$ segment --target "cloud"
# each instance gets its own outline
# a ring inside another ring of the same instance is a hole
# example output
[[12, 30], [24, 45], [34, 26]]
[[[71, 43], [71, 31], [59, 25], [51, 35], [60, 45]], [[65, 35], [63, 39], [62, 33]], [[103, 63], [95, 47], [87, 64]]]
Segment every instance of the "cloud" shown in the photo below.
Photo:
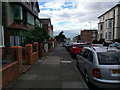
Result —
[[75, 36], [73, 35], [78, 35], [80, 31], [80, 30], [85, 29], [90, 29], [90, 23], [88, 22], [91, 22], [91, 28], [93, 29], [97, 29], [98, 27], [98, 19], [97, 17], [104, 13], [104, 12], [112, 7], [116, 4], [116, 2], [112, 3], [114, 2], [83, 2], [86, 0], [58, 0], [60, 1], [56, 0], [52, 0], [47, 2], [41, 3], [39, 1], [40, 7], [39, 5], [41, 12], [40, 10], [39, 17], [41, 18], [50, 17], [51, 19], [51, 21], [54, 27], [54, 30], [55, 34], [61, 31], [64, 31], [66, 35], [66, 36], [71, 37]]

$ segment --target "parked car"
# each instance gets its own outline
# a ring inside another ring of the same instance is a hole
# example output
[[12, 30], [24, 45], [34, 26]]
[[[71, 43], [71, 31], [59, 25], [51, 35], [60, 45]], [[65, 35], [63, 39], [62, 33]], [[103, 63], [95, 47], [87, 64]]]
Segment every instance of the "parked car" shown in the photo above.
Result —
[[114, 43], [113, 43], [108, 46], [110, 47], [116, 47], [120, 46], [120, 43], [116, 43], [118, 42]]
[[74, 47], [71, 47], [70, 53], [72, 56], [76, 56], [83, 48], [84, 47], [89, 46], [85, 43], [76, 43], [72, 46]]
[[81, 52], [77, 55], [77, 64], [80, 69], [83, 73], [84, 76], [85, 74], [85, 80], [87, 84], [90, 84], [91, 83], [100, 88], [120, 88], [120, 50], [116, 48], [110, 47], [87, 47], [83, 48]]
[[69, 42], [66, 47], [67, 51], [70, 52], [70, 49], [73, 47], [74, 43], [75, 42]]

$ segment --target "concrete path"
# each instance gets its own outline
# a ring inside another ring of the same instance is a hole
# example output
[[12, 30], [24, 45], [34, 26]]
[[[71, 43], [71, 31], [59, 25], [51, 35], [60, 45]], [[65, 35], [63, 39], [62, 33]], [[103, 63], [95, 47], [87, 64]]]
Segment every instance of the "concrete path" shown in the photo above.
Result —
[[72, 59], [71, 58], [69, 54], [64, 47], [61, 47], [61, 45], [58, 45], [54, 50], [50, 52], [42, 58], [35, 64], [34, 64], [30, 70], [23, 74], [15, 81], [10, 85], [9, 84], [8, 89], [12, 90], [26, 89], [24, 90], [33, 89], [38, 89], [45, 88], [43, 89], [50, 88], [63, 88], [61, 89], [68, 88], [86, 88], [86, 89], [88, 88], [85, 83], [82, 77], [77, 69], [74, 64]]

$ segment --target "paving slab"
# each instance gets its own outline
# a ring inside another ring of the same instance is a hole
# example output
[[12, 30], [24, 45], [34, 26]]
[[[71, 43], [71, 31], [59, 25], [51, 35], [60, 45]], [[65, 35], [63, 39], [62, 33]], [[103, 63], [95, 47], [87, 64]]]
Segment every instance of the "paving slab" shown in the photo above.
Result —
[[26, 89], [24, 90], [35, 88], [40, 89], [51, 88], [55, 89], [56, 88], [62, 89], [67, 88], [71, 89], [74, 88], [80, 88], [78, 89], [84, 88], [88, 88], [79, 72], [74, 64], [73, 60], [70, 56], [68, 52], [67, 52], [65, 48], [64, 48], [59, 45], [57, 47], [53, 49], [54, 50], [48, 53], [42, 58], [35, 63], [30, 70], [21, 75], [19, 78], [9, 85], [6, 89], [10, 90], [13, 89], [17, 90], [18, 89]]

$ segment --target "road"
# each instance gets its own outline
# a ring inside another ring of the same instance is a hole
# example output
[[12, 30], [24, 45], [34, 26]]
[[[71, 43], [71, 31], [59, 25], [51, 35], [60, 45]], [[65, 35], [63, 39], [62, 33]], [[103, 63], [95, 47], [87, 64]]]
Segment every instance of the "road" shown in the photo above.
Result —
[[68, 52], [67, 52], [65, 48], [60, 45], [57, 46], [57, 47], [52, 50], [52, 51], [48, 53], [35, 64], [34, 64], [30, 70], [22, 74], [19, 78], [9, 85], [6, 89], [15, 90], [20, 89], [24, 90], [33, 89], [40, 89], [55, 88], [53, 89], [57, 88], [66, 89], [66, 88], [73, 89], [73, 88], [78, 89], [84, 89], [88, 90], [90, 89], [85, 83], [82, 75], [78, 69], [75, 64], [75, 59], [72, 59]]

